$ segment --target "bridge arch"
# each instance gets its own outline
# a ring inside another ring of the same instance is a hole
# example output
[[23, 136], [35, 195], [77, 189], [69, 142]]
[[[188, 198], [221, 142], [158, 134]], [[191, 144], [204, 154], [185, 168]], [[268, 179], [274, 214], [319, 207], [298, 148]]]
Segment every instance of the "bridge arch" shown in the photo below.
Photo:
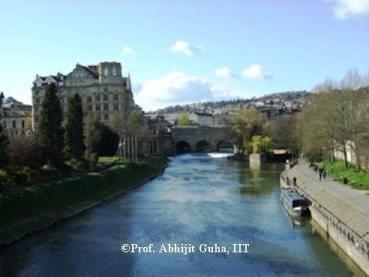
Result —
[[190, 145], [187, 141], [183, 140], [181, 140], [177, 142], [175, 146], [177, 154], [178, 153], [184, 153], [191, 152], [191, 150], [192, 150]]
[[204, 140], [201, 140], [197, 142], [195, 146], [195, 151], [198, 152], [210, 152], [212, 151], [212, 147], [210, 143], [208, 141]]
[[233, 145], [234, 147], [233, 143], [227, 140], [220, 140], [216, 145], [216, 151], [219, 152], [233, 153]]

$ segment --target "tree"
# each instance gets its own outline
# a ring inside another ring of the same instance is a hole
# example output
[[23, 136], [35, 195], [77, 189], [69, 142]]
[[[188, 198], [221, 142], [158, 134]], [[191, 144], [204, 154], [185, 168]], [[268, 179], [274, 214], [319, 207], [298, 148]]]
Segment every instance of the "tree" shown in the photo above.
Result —
[[[6, 149], [8, 144], [8, 140], [7, 136], [4, 131], [3, 127], [0, 121], [0, 168], [6, 166], [8, 162], [8, 157]], [[3, 92], [1, 92], [0, 95], [0, 118], [1, 120], [2, 113], [3, 101], [5, 97], [4, 96]]]
[[369, 94], [368, 87], [365, 87], [366, 80], [359, 75], [357, 71], [351, 70], [346, 75], [342, 81], [339, 89], [325, 88], [326, 89], [312, 95], [306, 101], [303, 112], [303, 142], [304, 152], [313, 159], [329, 159], [334, 160], [336, 152], [341, 152], [347, 168], [348, 166], [348, 152], [353, 151], [356, 158], [356, 163], [359, 168], [361, 167], [361, 158], [369, 147]]
[[241, 152], [248, 151], [252, 137], [258, 135], [263, 135], [267, 133], [269, 128], [268, 123], [266, 116], [261, 113], [255, 109], [251, 108], [241, 108], [240, 110], [231, 114], [229, 124], [236, 142], [238, 148]]
[[180, 126], [186, 126], [190, 125], [190, 121], [188, 113], [182, 112], [184, 113], [181, 113], [177, 119], [177, 124]]
[[[3, 92], [0, 92], [0, 111], [2, 111], [3, 103], [5, 97]], [[0, 115], [1, 117], [1, 113]]]
[[23, 136], [18, 136], [13, 138], [12, 139], [7, 148], [8, 155], [10, 159], [10, 163], [11, 167], [15, 168], [28, 167], [34, 169], [41, 167], [45, 162], [40, 148], [31, 138]]
[[5, 167], [8, 163], [8, 158], [9, 158], [6, 150], [7, 148], [8, 142], [9, 144], [8, 138], [3, 129], [2, 125], [0, 123], [0, 168]]
[[93, 125], [90, 135], [91, 137], [89, 138], [90, 142], [89, 145], [91, 148], [89, 152], [94, 153], [100, 156], [110, 156], [114, 155], [117, 151], [118, 146], [119, 142], [119, 135], [112, 130], [112, 129], [100, 122], [96, 121]]
[[82, 159], [85, 149], [84, 141], [83, 118], [83, 113], [82, 108], [81, 99], [77, 93], [73, 98], [69, 98], [68, 105], [68, 109], [67, 120], [65, 128], [65, 153], [67, 157], [71, 159], [75, 159], [79, 160]]
[[144, 126], [141, 114], [135, 111], [132, 111], [129, 115], [126, 123], [125, 130], [128, 136], [138, 136], [143, 135], [144, 131]]
[[369, 148], [369, 92], [368, 87], [359, 91], [350, 91], [352, 90], [345, 91], [340, 94], [344, 95], [344, 101], [346, 108], [347, 113], [346, 118], [345, 132], [347, 137], [346, 145], [354, 152], [356, 160], [356, 165], [361, 168], [362, 161], [362, 157]]
[[266, 136], [262, 136], [256, 135], [258, 136], [253, 136], [252, 139], [251, 143], [252, 145], [252, 149], [253, 153], [265, 153], [272, 149], [273, 145], [272, 140], [270, 137]]
[[[110, 118], [109, 125], [113, 130], [115, 132], [119, 134], [122, 134], [123, 130], [124, 131], [126, 123], [126, 121], [124, 118], [124, 114], [120, 112], [114, 112]], [[95, 121], [92, 121], [92, 126], [94, 122]]]
[[40, 115], [40, 121], [36, 135], [37, 139], [37, 142], [40, 146], [45, 157], [50, 165], [56, 167], [61, 167], [64, 165], [63, 154], [64, 138], [63, 134], [64, 132], [62, 126], [62, 113], [59, 100], [57, 96], [57, 88], [55, 84], [50, 84], [46, 90], [45, 96], [42, 105], [42, 109]]
[[276, 148], [285, 149], [289, 150], [293, 155], [298, 156], [299, 153], [302, 147], [302, 119], [301, 114], [294, 114], [292, 115], [280, 116], [273, 119], [270, 124], [270, 135], [274, 144]]
[[303, 149], [305, 154], [313, 160], [317, 160], [327, 158], [331, 159], [334, 158], [334, 151], [341, 149], [346, 157], [346, 151], [345, 144], [346, 138], [341, 137], [342, 130], [341, 126], [344, 121], [344, 116], [343, 112], [337, 112], [343, 109], [342, 104], [339, 99], [335, 98], [335, 92], [331, 91], [311, 95], [307, 100], [303, 112]]
[[352, 69], [348, 71], [342, 80], [341, 83], [340, 89], [343, 90], [353, 90], [351, 91], [357, 90], [362, 87], [365, 86], [365, 78], [361, 76], [357, 70], [356, 69]]

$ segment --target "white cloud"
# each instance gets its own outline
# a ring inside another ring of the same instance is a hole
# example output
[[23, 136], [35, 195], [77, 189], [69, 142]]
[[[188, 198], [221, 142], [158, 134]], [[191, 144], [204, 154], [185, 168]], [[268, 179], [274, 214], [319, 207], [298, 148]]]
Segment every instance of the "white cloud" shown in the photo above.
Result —
[[218, 100], [226, 97], [230, 97], [231, 93], [228, 88], [217, 86], [206, 78], [199, 76], [188, 75], [182, 72], [172, 72], [160, 79], [143, 82], [139, 90], [135, 96], [136, 103], [143, 107], [146, 111], [173, 105], [213, 100]]
[[273, 77], [273, 76], [270, 72], [266, 72], [263, 67], [259, 64], [252, 64], [247, 68], [242, 71], [241, 74], [244, 78], [249, 79], [272, 79]]
[[218, 68], [214, 70], [214, 73], [217, 77], [225, 79], [229, 79], [237, 76], [226, 66], [224, 66], [219, 68]]
[[192, 56], [199, 53], [204, 51], [204, 48], [200, 46], [191, 45], [191, 44], [185, 41], [181, 40], [177, 40], [173, 45], [169, 47], [169, 51], [173, 53], [180, 54], [182, 54], [186, 56]]
[[125, 46], [124, 48], [123, 46], [122, 53], [122, 54], [126, 56], [131, 55], [135, 55], [136, 53], [131, 47], [127, 46]]
[[350, 17], [364, 15], [368, 15], [369, 13], [369, 0], [328, 0], [328, 2], [333, 4], [334, 5], [334, 9], [335, 15], [337, 18], [342, 20]]

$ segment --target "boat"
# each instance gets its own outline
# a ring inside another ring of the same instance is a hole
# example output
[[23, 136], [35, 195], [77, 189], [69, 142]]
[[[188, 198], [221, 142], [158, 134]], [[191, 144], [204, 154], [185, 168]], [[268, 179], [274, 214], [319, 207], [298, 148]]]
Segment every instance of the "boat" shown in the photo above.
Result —
[[296, 190], [292, 187], [284, 187], [282, 188], [281, 189], [281, 201], [283, 205], [291, 217], [309, 216], [309, 211], [308, 207], [309, 205], [309, 201], [305, 198], [299, 195]]

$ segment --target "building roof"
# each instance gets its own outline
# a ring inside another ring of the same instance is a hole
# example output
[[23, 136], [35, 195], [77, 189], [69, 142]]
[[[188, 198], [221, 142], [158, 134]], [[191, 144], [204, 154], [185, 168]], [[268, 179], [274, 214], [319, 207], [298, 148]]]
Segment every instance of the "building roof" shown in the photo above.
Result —
[[[73, 69], [71, 72], [65, 75], [66, 74], [59, 73], [56, 75], [52, 75], [44, 76], [36, 75], [36, 79], [33, 83], [34, 85], [39, 81], [41, 81], [42, 85], [49, 84], [47, 83], [53, 82], [58, 83], [64, 81], [65, 78], [70, 75], [73, 71]], [[81, 65], [77, 63], [76, 67], [78, 67], [82, 68], [89, 74], [94, 78], [98, 79], [99, 77], [99, 73], [98, 69], [99, 65], [104, 64], [110, 63], [115, 64], [120, 64], [117, 62], [103, 62], [96, 65], [89, 65], [87, 66]], [[128, 74], [128, 77], [123, 77], [123, 79], [125, 83], [126, 88], [131, 91], [131, 84], [130, 77]]]

